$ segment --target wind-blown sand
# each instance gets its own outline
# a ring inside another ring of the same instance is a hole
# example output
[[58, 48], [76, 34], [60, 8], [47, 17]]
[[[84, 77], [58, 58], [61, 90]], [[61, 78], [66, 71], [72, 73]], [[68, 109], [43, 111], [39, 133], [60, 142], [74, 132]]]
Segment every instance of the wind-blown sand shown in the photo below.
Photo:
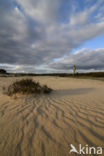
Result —
[[104, 82], [93, 80], [78, 79], [55, 77], [33, 77], [33, 80], [39, 81], [42, 84], [46, 84], [55, 90], [49, 95], [41, 95], [35, 97], [34, 95], [26, 96], [20, 96], [15, 99], [7, 96], [3, 94], [2, 87], [7, 86], [17, 79], [21, 79], [22, 78], [11, 77], [5, 78], [1, 77], [0, 80], [0, 156], [68, 156], [70, 149], [70, 144], [76, 145], [76, 147], [80, 144], [84, 145], [88, 144], [90, 146], [99, 146], [104, 147]]

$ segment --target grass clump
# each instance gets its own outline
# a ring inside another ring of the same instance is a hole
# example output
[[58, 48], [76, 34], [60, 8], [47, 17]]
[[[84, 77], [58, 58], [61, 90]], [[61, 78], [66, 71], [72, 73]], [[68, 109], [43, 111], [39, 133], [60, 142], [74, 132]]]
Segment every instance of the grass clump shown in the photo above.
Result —
[[43, 93], [47, 94], [51, 92], [53, 90], [51, 88], [47, 87], [47, 85], [42, 86], [38, 83], [40, 82], [36, 82], [31, 79], [23, 79], [18, 81], [17, 81], [10, 85], [7, 89], [7, 95], [12, 96], [14, 94], [19, 94], [17, 93], [24, 94], [38, 94]]

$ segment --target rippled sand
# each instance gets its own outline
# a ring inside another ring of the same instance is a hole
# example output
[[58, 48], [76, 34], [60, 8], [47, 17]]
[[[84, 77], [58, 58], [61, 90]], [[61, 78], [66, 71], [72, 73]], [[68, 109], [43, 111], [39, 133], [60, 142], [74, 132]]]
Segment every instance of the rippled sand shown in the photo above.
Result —
[[46, 84], [50, 87], [54, 89], [53, 93], [49, 95], [33, 96], [35, 95], [27, 96], [20, 96], [16, 98], [11, 98], [3, 94], [2, 87], [10, 84], [15, 80], [21, 78], [0, 78], [0, 156], [64, 156], [75, 155], [73, 154], [69, 154], [70, 148], [71, 143], [77, 147], [79, 143], [80, 144], [84, 145], [88, 144], [90, 146], [99, 146], [104, 147], [104, 82], [93, 80], [86, 80], [66, 78], [56, 77], [33, 77], [34, 80], [40, 81], [41, 84]]

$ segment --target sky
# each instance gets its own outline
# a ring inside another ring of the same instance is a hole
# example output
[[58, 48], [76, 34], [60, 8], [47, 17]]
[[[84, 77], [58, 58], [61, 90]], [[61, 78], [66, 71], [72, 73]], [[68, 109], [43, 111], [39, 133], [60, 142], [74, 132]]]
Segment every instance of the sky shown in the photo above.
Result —
[[72, 72], [73, 65], [75, 64], [77, 68], [77, 72], [103, 71], [104, 71], [104, 0], [0, 0], [0, 68], [6, 69], [8, 72], [12, 72], [38, 73], [48, 73], [65, 72], [69, 73]]

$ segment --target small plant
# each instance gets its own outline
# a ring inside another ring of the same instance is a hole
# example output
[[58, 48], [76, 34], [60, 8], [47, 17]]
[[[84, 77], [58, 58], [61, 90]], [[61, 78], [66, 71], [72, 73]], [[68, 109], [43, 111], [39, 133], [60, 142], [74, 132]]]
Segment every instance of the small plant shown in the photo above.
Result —
[[6, 74], [7, 73], [5, 69], [0, 69], [0, 74]]
[[25, 79], [17, 81], [12, 84], [7, 88], [7, 93], [6, 91], [7, 95], [12, 96], [14, 94], [20, 93], [21, 94], [36, 94], [45, 93], [49, 93], [53, 90], [45, 85], [43, 86], [42, 86], [38, 83], [40, 82], [35, 82], [31, 79]]
[[45, 84], [42, 89], [44, 94], [45, 92], [46, 94], [51, 92], [53, 90], [50, 88], [48, 88]]

